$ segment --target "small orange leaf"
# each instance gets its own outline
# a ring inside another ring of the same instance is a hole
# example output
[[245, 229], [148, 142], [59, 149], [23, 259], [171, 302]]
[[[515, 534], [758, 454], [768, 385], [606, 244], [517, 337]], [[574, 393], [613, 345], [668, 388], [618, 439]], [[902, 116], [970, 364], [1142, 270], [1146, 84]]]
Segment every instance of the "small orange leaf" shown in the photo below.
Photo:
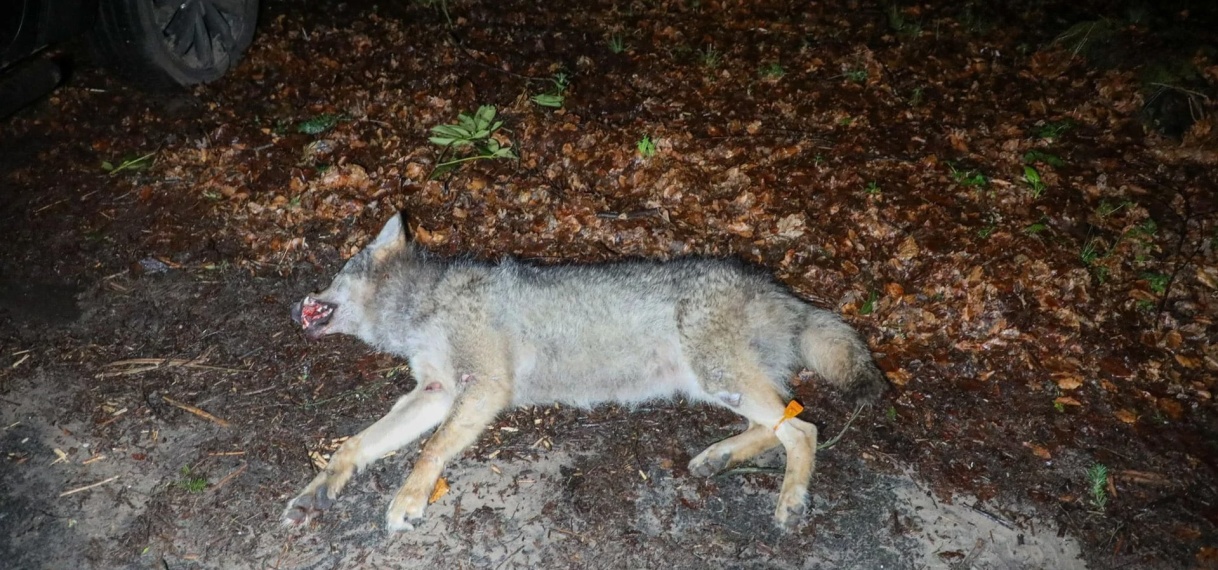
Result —
[[1178, 538], [1182, 540], [1187, 540], [1189, 541], [1196, 540], [1202, 536], [1201, 532], [1197, 527], [1183, 524], [1178, 524], [1174, 530], [1173, 534]]
[[1066, 396], [1062, 396], [1057, 398], [1054, 400], [1055, 404], [1074, 406], [1081, 406], [1081, 403], [1075, 399], [1071, 397]]
[[1128, 424], [1132, 424], [1136, 423], [1137, 419], [1137, 415], [1132, 411], [1128, 409], [1122, 409], [1114, 412], [1115, 417], [1121, 421]]
[[1034, 455], [1044, 460], [1050, 460], [1052, 456], [1048, 449], [1042, 446], [1028, 442], [1024, 442], [1022, 446], [1029, 448]]
[[1068, 373], [1057, 373], [1059, 374], [1054, 374], [1055, 380], [1059, 388], [1063, 390], [1073, 390], [1079, 388], [1082, 384], [1082, 378], [1076, 375]]
[[442, 497], [449, 492], [450, 488], [445, 478], [442, 477], [437, 479], [435, 486], [428, 500], [429, 505], [437, 501]]
[[1184, 412], [1183, 407], [1179, 401], [1169, 398], [1159, 398], [1156, 403], [1156, 407], [1167, 415], [1171, 419], [1177, 421], [1181, 419]]
[[1175, 354], [1174, 357], [1177, 362], [1182, 366], [1186, 368], [1198, 368], [1201, 364], [1201, 360], [1195, 357], [1179, 354]]

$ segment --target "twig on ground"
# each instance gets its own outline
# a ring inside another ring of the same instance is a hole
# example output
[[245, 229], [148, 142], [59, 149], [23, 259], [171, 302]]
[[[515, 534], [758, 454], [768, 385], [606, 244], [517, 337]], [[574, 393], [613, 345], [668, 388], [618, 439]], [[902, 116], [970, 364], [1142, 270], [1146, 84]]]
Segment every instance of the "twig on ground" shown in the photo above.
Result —
[[122, 360], [107, 364], [106, 367], [129, 367], [122, 370], [97, 373], [95, 377], [100, 378], [116, 376], [132, 375], [162, 368], [170, 368], [181, 367], [234, 373], [235, 372], [248, 372], [248, 370], [207, 365], [203, 364], [211, 352], [210, 348], [199, 356], [193, 359], [159, 358], [138, 358]]
[[62, 492], [58, 497], [64, 497], [104, 485], [118, 479], [121, 475], [116, 475], [101, 481], [80, 487]]
[[224, 477], [211, 488], [212, 492], [214, 492], [221, 487], [225, 485], [245, 471], [248, 467], [248, 463], [242, 463], [242, 465]]
[[856, 408], [841, 431], [833, 438], [817, 446], [817, 451], [828, 449], [837, 444], [846, 431], [861, 412], [864, 406], [863, 404], [859, 404]]
[[188, 412], [226, 428], [230, 426], [229, 422], [197, 407], [180, 402], [166, 396], [161, 397], [167, 403]]

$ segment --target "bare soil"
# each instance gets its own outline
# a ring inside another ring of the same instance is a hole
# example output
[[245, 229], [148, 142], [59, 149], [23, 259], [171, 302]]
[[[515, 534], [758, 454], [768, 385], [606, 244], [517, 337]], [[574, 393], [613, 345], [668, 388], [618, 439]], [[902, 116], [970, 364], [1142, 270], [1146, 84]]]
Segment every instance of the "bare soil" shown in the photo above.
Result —
[[[1218, 89], [1213, 10], [1126, 9], [1101, 3], [884, 5], [860, 2], [454, 2], [442, 4], [269, 1], [252, 51], [234, 73], [217, 83], [174, 94], [141, 94], [83, 62], [70, 84], [0, 125], [0, 555], [4, 568], [701, 568], [1212, 568], [1218, 566], [1218, 330], [1218, 135], [1213, 128]], [[852, 410], [812, 378], [794, 379], [805, 417], [842, 442], [819, 454], [809, 521], [789, 534], [771, 525], [782, 454], [711, 479], [693, 477], [685, 465], [702, 448], [743, 428], [732, 414], [679, 402], [658, 402], [639, 409], [531, 408], [505, 415], [445, 474], [452, 490], [430, 507], [426, 524], [414, 533], [386, 535], [381, 515], [418, 448], [409, 448], [360, 474], [333, 510], [305, 529], [280, 527], [279, 512], [338, 441], [379, 417], [413, 382], [404, 364], [347, 338], [307, 342], [287, 318], [288, 305], [323, 283], [399, 208], [416, 220], [415, 238], [438, 253], [588, 263], [631, 256], [734, 255], [764, 266], [808, 299], [841, 312], [865, 334], [895, 389], [846, 428]], [[435, 165], [470, 152], [438, 149], [428, 132], [486, 104], [504, 124], [496, 136], [519, 160], [473, 160], [433, 180]], [[538, 106], [529, 97], [555, 91], [559, 72], [567, 83], [561, 109]]]

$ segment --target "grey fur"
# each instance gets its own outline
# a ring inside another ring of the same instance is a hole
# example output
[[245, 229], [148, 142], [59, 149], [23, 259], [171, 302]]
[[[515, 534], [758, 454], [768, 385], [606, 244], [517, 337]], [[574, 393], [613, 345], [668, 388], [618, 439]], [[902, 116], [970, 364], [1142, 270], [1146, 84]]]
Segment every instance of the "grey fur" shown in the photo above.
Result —
[[[735, 461], [747, 454], [739, 448], [779, 445], [815, 446], [815, 426], [793, 419], [789, 430], [773, 422], [789, 394], [788, 379], [804, 366], [859, 400], [875, 399], [888, 385], [858, 335], [836, 315], [805, 303], [762, 272], [730, 259], [685, 258], [666, 262], [631, 261], [594, 265], [535, 266], [508, 259], [496, 264], [436, 258], [407, 240], [400, 216], [393, 217], [370, 246], [351, 259], [326, 291], [307, 298], [306, 303], [333, 308], [327, 322], [311, 322], [298, 303], [295, 316], [312, 338], [333, 333], [352, 334], [380, 350], [406, 358], [420, 385], [394, 409], [435, 393], [446, 414], [461, 415], [464, 399], [477, 398], [492, 420], [499, 407], [557, 403], [585, 407], [607, 402], [628, 404], [680, 396], [696, 402], [726, 406], [756, 423], [771, 422], [773, 433], [758, 433], [717, 451]], [[285, 519], [295, 523], [310, 514], [318, 496], [332, 499], [351, 474], [323, 474], [287, 508]], [[788, 514], [801, 514], [812, 458], [808, 457], [807, 473], [800, 471], [777, 516], [785, 524]], [[473, 440], [459, 429], [479, 431], [487, 413], [466, 413], [471, 420], [462, 424], [450, 416], [444, 427], [455, 441]], [[404, 530], [423, 510], [420, 506], [391, 507], [389, 527]], [[350, 464], [334, 468], [355, 471], [367, 464], [356, 451], [348, 451]], [[380, 433], [394, 430], [386, 424], [377, 433], [376, 447], [405, 444]], [[407, 490], [410, 480], [394, 502], [419, 503]], [[456, 452], [437, 449], [438, 461]], [[709, 465], [726, 459], [717, 457], [702, 460]]]

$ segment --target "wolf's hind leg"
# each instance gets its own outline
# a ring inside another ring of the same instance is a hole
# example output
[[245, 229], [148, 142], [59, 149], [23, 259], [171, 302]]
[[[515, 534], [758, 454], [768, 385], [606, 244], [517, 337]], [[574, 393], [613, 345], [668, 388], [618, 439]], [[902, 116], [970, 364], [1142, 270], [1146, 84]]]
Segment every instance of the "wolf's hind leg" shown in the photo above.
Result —
[[786, 466], [775, 515], [776, 522], [782, 527], [794, 526], [806, 512], [807, 489], [815, 466], [815, 453], [817, 442], [817, 430], [814, 425], [796, 418], [784, 419], [785, 403], [776, 385], [768, 378], [765, 370], [743, 354], [736, 361], [727, 366], [728, 373], [717, 379], [714, 386], [704, 386], [708, 393], [726, 392], [733, 395], [732, 401], [724, 403], [727, 408], [743, 416], [751, 422], [749, 431], [714, 445], [698, 457], [706, 456], [708, 469], [716, 461], [714, 454], [718, 453], [721, 461], [725, 447], [731, 451], [728, 463], [737, 456], [737, 446], [741, 457], [758, 450], [768, 441], [768, 431], [786, 450]]
[[454, 405], [452, 412], [432, 437], [428, 440], [411, 472], [391, 503], [386, 515], [388, 530], [393, 531], [412, 530], [422, 517], [429, 497], [444, 467], [451, 459], [477, 440], [480, 434], [511, 401], [512, 395], [510, 384], [503, 377], [467, 375], [467, 379], [471, 382]]
[[288, 505], [281, 518], [285, 524], [295, 524], [307, 521], [313, 514], [328, 509], [354, 473], [386, 454], [410, 443], [443, 421], [452, 407], [452, 395], [439, 387], [439, 383], [431, 383], [425, 386], [421, 384], [397, 402], [388, 414], [358, 434], [345, 441], [333, 455], [325, 468]]
[[740, 406], [734, 410], [755, 423], [758, 428], [771, 431], [786, 450], [786, 466], [774, 519], [782, 527], [794, 526], [806, 513], [808, 486], [815, 467], [815, 455], [818, 434], [815, 425], [796, 418], [783, 420], [785, 407], [783, 400], [775, 387], [761, 371], [757, 371], [741, 378], [742, 396]]
[[689, 468], [690, 472], [697, 476], [710, 477], [730, 467], [737, 465], [781, 444], [771, 427], [750, 422], [750, 426], [746, 431], [718, 442], [710, 446], [690, 461]]

